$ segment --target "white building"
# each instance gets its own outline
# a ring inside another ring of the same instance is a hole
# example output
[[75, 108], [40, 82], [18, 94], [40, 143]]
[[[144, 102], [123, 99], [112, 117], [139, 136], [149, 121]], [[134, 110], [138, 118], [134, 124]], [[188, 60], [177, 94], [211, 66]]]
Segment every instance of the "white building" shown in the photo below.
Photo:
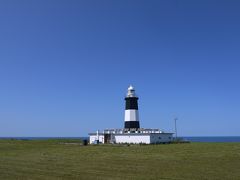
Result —
[[172, 138], [173, 133], [165, 133], [157, 129], [142, 129], [136, 132], [130, 132], [132, 131], [125, 132], [124, 129], [116, 129], [114, 130], [104, 130], [103, 132], [99, 133], [90, 133], [90, 144], [105, 143], [120, 143], [139, 144], [150, 144], [167, 143], [171, 142], [173, 137]]
[[148, 129], [140, 128], [139, 118], [138, 111], [138, 98], [135, 93], [135, 90], [131, 85], [128, 89], [128, 90], [127, 94], [125, 98], [125, 112], [124, 125], [124, 129], [107, 129], [101, 132], [97, 131], [96, 133], [89, 133], [90, 137], [90, 144], [107, 143], [126, 143], [141, 144], [139, 143], [146, 144], [167, 143], [172, 142], [173, 138], [173, 136], [172, 138], [173, 133], [163, 133], [165, 132], [158, 130], [160, 129]]

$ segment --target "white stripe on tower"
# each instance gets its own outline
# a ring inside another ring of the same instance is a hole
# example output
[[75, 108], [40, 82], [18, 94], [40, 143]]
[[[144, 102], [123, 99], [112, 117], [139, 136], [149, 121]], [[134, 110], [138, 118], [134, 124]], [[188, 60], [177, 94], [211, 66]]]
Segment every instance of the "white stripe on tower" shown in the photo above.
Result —
[[139, 117], [138, 110], [134, 110], [128, 109], [130, 110], [125, 110], [125, 121], [139, 121]]
[[126, 103], [125, 106], [125, 123], [124, 128], [127, 129], [136, 129], [140, 128], [139, 122], [138, 105], [138, 97], [136, 96], [134, 88], [130, 85], [128, 89], [128, 92], [126, 97], [125, 98]]

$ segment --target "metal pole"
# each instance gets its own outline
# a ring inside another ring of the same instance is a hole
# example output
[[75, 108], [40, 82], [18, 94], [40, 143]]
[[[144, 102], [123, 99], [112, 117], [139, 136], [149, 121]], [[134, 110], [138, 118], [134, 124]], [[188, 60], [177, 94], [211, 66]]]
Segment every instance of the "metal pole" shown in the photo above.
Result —
[[177, 140], [177, 118], [174, 119], [175, 123], [175, 137]]

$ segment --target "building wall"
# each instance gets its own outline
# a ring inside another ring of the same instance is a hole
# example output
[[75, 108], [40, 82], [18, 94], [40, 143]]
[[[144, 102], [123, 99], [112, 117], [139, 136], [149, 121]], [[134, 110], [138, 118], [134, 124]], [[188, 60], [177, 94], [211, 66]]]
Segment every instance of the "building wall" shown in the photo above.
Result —
[[99, 140], [100, 143], [104, 143], [104, 135], [97, 135], [99, 136], [95, 135], [90, 135], [89, 143], [92, 144], [94, 144], [96, 140]]
[[172, 134], [165, 134], [161, 133], [157, 133], [155, 134], [151, 134], [150, 137], [150, 143], [154, 144], [157, 143], [169, 142], [172, 141]]
[[[158, 133], [154, 133], [150, 134], [111, 134], [111, 138], [110, 142], [114, 143], [127, 143], [140, 144], [138, 143], [151, 144], [168, 142], [172, 141], [172, 134]], [[104, 140], [104, 134], [99, 134], [101, 135], [90, 135], [90, 141], [89, 139], [90, 144], [92, 144], [96, 143], [96, 140], [99, 140], [99, 143], [105, 143]]]
[[115, 135], [115, 142], [118, 143], [132, 143], [137, 144], [142, 143], [149, 144], [162, 143], [171, 142], [172, 140], [172, 134], [156, 133], [152, 134], [145, 134], [147, 135], [141, 134], [134, 134], [126, 135], [128, 134], [120, 135]]
[[128, 134], [130, 135], [124, 134], [126, 135], [115, 135], [115, 142], [118, 143], [132, 143], [137, 144], [141, 143], [150, 144], [150, 134], [143, 135], [141, 134], [130, 134], [132, 135]]

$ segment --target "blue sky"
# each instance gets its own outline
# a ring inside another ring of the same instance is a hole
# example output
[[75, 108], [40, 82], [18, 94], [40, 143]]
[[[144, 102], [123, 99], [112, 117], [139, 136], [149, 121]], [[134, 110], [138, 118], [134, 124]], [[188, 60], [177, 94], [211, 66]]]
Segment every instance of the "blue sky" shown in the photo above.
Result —
[[122, 128], [124, 123], [124, 97], [129, 83], [134, 86], [139, 97], [140, 123], [142, 127], [151, 128], [158, 128], [168, 131], [174, 131], [174, 117], [178, 117], [178, 130], [180, 136], [211, 136], [240, 135], [240, 36], [240, 21], [239, 1], [214, 1], [210, 0], [188, 1], [152, 1], [129, 0], [119, 1], [91, 1], [58, 0], [28, 1], [0, 0], [0, 136], [86, 136], [88, 132], [106, 128]]

